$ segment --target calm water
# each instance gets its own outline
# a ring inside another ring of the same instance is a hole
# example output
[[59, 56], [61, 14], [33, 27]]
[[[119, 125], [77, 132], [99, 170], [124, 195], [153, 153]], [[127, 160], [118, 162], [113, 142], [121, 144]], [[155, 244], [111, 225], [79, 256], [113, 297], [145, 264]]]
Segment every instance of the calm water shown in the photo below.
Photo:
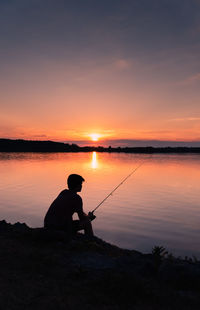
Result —
[[33, 227], [39, 227], [43, 225], [43, 218], [51, 202], [66, 185], [66, 176], [72, 173], [81, 174], [86, 180], [81, 193], [84, 203], [84, 207], [87, 212], [95, 208], [109, 193], [124, 178], [144, 160], [145, 164], [138, 169], [96, 212], [97, 218], [93, 224], [96, 235], [123, 248], [136, 249], [143, 252], [150, 252], [153, 246], [162, 245], [175, 255], [188, 256], [196, 255], [200, 259], [200, 168], [200, 155], [155, 155], [113, 154], [95, 153], [55, 153], [51, 154], [23, 153], [0, 153], [0, 218], [12, 223], [17, 221], [24, 222]]

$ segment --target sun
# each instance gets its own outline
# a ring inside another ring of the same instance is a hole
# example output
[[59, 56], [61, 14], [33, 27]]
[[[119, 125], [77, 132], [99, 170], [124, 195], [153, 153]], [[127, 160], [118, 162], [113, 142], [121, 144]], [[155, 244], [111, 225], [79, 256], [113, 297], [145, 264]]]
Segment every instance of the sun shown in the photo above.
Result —
[[89, 135], [92, 141], [96, 142], [97, 141], [98, 141], [101, 136], [102, 135], [95, 133], [93, 133]]

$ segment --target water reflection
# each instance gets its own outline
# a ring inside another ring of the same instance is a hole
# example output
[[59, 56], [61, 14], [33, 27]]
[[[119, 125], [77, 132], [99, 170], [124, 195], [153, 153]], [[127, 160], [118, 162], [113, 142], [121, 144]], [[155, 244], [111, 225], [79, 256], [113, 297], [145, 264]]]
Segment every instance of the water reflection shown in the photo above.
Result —
[[13, 223], [18, 221], [25, 222], [32, 227], [41, 227], [43, 223], [43, 218], [49, 205], [62, 189], [66, 187], [66, 177], [72, 173], [77, 173], [83, 176], [86, 180], [81, 194], [86, 212], [93, 210], [120, 182], [131, 172], [131, 168], [136, 168], [140, 162], [146, 161], [143, 166], [100, 207], [96, 213], [97, 218], [94, 223], [94, 228], [96, 235], [110, 242], [126, 248], [132, 248], [148, 253], [154, 245], [162, 245], [175, 255], [193, 255], [200, 257], [199, 243], [200, 239], [200, 210], [199, 206], [200, 196], [199, 186], [200, 182], [200, 155], [173, 155], [155, 154], [149, 159], [149, 155], [106, 153], [92, 153], [0, 153], [0, 218]]
[[94, 152], [92, 152], [92, 157], [91, 166], [93, 169], [97, 169], [99, 165], [98, 163], [98, 159], [97, 154], [94, 150]]

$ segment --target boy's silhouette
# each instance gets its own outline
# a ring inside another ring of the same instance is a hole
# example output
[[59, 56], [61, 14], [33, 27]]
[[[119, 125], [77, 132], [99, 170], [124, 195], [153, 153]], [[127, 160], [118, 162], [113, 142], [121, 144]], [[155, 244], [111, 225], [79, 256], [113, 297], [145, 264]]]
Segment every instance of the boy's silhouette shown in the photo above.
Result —
[[[68, 189], [64, 189], [52, 203], [49, 208], [45, 216], [44, 221], [44, 227], [48, 229], [59, 230], [63, 230], [67, 232], [70, 236], [79, 231], [84, 229], [85, 234], [89, 236], [93, 236], [93, 231], [91, 221], [94, 217], [88, 215], [84, 213], [82, 199], [77, 193], [81, 191], [84, 180], [80, 175], [74, 174], [70, 174], [67, 180]], [[74, 212], [78, 214], [79, 220], [73, 220], [73, 216]]]

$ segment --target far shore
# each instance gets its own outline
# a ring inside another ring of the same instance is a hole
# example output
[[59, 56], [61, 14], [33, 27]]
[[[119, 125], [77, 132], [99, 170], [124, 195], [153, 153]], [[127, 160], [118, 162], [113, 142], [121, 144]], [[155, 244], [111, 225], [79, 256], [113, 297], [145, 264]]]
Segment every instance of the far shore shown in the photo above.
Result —
[[154, 147], [150, 146], [140, 147], [116, 147], [108, 146], [110, 147], [96, 146], [86, 146], [82, 147], [75, 144], [71, 144], [59, 142], [49, 141], [22, 140], [0, 139], [0, 152], [64, 152], [91, 152], [95, 151], [98, 152], [121, 153], [152, 154], [161, 153], [165, 154], [174, 153], [178, 154], [191, 153], [200, 153], [200, 147], [183, 147], [185, 146], [177, 147]]

